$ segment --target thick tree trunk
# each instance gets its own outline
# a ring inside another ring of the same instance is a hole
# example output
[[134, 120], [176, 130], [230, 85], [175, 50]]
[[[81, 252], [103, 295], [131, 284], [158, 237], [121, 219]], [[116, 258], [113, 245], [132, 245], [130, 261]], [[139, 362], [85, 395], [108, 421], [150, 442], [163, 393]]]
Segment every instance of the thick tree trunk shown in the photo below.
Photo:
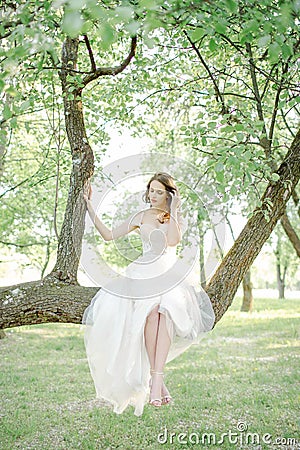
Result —
[[243, 279], [243, 300], [241, 308], [241, 311], [247, 312], [251, 312], [253, 308], [253, 296], [252, 291], [251, 274], [251, 270], [249, 269], [246, 273]]
[[23, 325], [28, 325], [49, 322], [80, 323], [82, 318], [83, 312], [90, 302], [91, 298], [96, 294], [98, 288], [75, 285], [69, 285], [58, 280], [51, 283], [40, 280], [2, 288], [0, 294], [0, 311], [1, 315], [0, 328], [8, 328]]
[[62, 69], [60, 74], [64, 103], [65, 122], [68, 138], [70, 144], [73, 162], [67, 204], [63, 223], [59, 238], [57, 256], [57, 260], [52, 272], [44, 280], [51, 283], [55, 278], [73, 284], [77, 284], [77, 272], [81, 254], [82, 240], [85, 224], [85, 220], [86, 204], [83, 198], [83, 187], [86, 181], [92, 176], [94, 168], [94, 158], [93, 153], [87, 138], [82, 107], [82, 100], [81, 96], [82, 88], [70, 70], [77, 70], [78, 46], [78, 39], [67, 38], [63, 45], [62, 54]]
[[199, 230], [200, 236], [200, 243], [199, 250], [200, 248], [199, 254], [200, 272], [200, 282], [203, 289], [207, 288], [206, 287], [206, 276], [204, 266], [205, 268], [204, 251], [204, 247], [203, 240], [204, 236], [202, 230]]
[[285, 280], [287, 268], [285, 265], [283, 272], [283, 274], [281, 277], [281, 267], [279, 263], [276, 264], [277, 274], [277, 281], [278, 293], [279, 299], [284, 299], [285, 297]]
[[285, 211], [281, 219], [281, 223], [283, 227], [285, 232], [294, 248], [299, 258], [300, 258], [300, 241], [295, 231], [292, 226], [286, 213]]
[[[285, 205], [289, 198], [300, 177], [300, 129], [293, 142], [289, 151], [277, 172], [281, 178], [275, 183], [269, 184], [263, 197], [263, 207], [256, 210], [227, 254], [208, 285], [207, 291], [212, 301], [216, 316], [216, 322], [218, 322], [231, 304], [237, 289], [246, 273], [268, 238], [285, 209]], [[19, 325], [39, 323], [52, 321], [80, 323], [84, 310], [98, 289], [65, 284], [57, 280], [51, 284], [40, 281], [0, 289], [0, 328], [6, 328]], [[272, 202], [269, 219], [265, 218], [263, 212], [267, 210], [266, 200]]]

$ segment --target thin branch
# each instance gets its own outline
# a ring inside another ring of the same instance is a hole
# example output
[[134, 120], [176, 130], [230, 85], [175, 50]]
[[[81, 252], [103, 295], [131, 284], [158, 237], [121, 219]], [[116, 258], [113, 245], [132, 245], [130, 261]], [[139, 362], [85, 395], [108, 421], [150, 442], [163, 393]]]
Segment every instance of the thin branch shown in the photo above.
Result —
[[100, 77], [101, 76], [113, 75], [114, 76], [124, 71], [124, 69], [128, 66], [135, 54], [136, 49], [137, 39], [136, 37], [132, 37], [131, 42], [131, 48], [129, 53], [127, 57], [119, 66], [113, 67], [104, 67], [96, 68], [95, 72], [85, 77], [82, 82], [84, 86]]
[[42, 246], [46, 245], [45, 242], [36, 242], [24, 244], [21, 244], [0, 240], [0, 244], [6, 245], [8, 246], [12, 246], [16, 247], [21, 248], [29, 247], [37, 245], [42, 245]]
[[213, 83], [215, 89], [217, 100], [219, 99], [222, 105], [222, 114], [223, 114], [227, 113], [227, 109], [222, 95], [214, 77], [208, 66], [202, 56], [199, 50], [195, 44], [190, 38], [188, 34], [184, 29], [183, 32], [186, 37], [199, 58], [202, 64], [206, 70]]
[[264, 136], [260, 139], [262, 147], [263, 147], [266, 154], [269, 158], [271, 152], [270, 145], [270, 141], [268, 138], [267, 132], [265, 124], [263, 111], [262, 106], [261, 97], [259, 91], [256, 74], [251, 45], [250, 43], [246, 42], [246, 50], [249, 56], [250, 72], [254, 93], [256, 100], [256, 107], [259, 119], [263, 122], [263, 127], [262, 131]]
[[255, 99], [256, 98], [245, 95], [232, 92], [225, 92], [224, 91], [223, 96], [227, 95], [225, 96], [229, 95], [242, 98], [244, 99], [248, 99], [249, 100], [254, 101]]
[[88, 52], [91, 63], [91, 70], [93, 73], [97, 70], [95, 61], [92, 49], [90, 43], [90, 42], [87, 35], [84, 35], [84, 41], [86, 45]]
[[288, 70], [288, 64], [285, 64], [285, 66], [282, 72], [282, 75], [281, 80], [276, 93], [273, 111], [271, 121], [269, 134], [269, 138], [270, 142], [272, 142], [274, 133], [276, 117], [277, 117], [279, 101], [280, 99], [280, 95], [282, 91], [282, 88], [284, 77]]
[[267, 91], [269, 84], [271, 80], [271, 75], [273, 71], [274, 71], [277, 66], [277, 64], [274, 64], [269, 73], [268, 77], [267, 77], [265, 85], [263, 91], [261, 95], [261, 99], [263, 99]]
[[293, 138], [295, 137], [295, 134], [290, 127], [286, 119], [286, 115], [284, 113], [282, 109], [281, 108], [281, 112], [284, 123], [286, 126], [286, 127], [290, 133]]

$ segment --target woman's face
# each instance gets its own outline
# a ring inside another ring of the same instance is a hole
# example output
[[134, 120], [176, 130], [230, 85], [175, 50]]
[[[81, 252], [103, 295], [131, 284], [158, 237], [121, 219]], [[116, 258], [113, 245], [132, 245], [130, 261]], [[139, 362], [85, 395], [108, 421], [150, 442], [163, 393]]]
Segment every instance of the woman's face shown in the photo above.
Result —
[[152, 207], [163, 209], [166, 209], [168, 192], [167, 192], [165, 187], [162, 183], [157, 180], [153, 180], [150, 184], [149, 191], [149, 196]]

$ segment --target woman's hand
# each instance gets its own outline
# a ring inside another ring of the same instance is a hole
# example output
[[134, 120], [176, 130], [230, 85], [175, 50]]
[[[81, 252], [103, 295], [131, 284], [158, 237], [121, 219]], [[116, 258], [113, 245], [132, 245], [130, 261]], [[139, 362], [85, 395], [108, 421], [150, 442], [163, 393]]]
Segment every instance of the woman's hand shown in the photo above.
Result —
[[176, 194], [178, 193], [169, 192], [171, 199], [170, 210], [176, 211], [180, 206], [180, 197]]
[[88, 203], [91, 199], [92, 193], [92, 189], [91, 184], [89, 179], [85, 184], [84, 187], [84, 191], [83, 196], [84, 200]]

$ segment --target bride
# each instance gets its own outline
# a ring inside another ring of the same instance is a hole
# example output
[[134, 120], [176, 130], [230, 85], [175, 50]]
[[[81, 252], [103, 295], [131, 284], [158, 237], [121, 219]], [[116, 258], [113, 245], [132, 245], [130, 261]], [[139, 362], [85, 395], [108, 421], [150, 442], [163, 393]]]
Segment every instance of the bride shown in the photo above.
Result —
[[129, 404], [135, 406], [134, 414], [138, 416], [142, 414], [146, 402], [157, 408], [170, 403], [172, 398], [163, 380], [165, 364], [186, 349], [202, 335], [213, 327], [215, 317], [209, 297], [201, 288], [196, 291], [195, 287], [176, 270], [176, 247], [182, 239], [182, 220], [180, 212], [180, 197], [173, 178], [168, 173], [158, 172], [148, 181], [144, 197], [145, 203], [150, 203], [150, 207], [131, 216], [119, 226], [110, 230], [96, 215], [91, 202], [92, 189], [89, 182], [83, 196], [90, 216], [96, 228], [105, 241], [114, 240], [135, 230], [139, 231], [143, 246], [143, 254], [126, 267], [126, 277], [118, 285], [120, 290], [114, 288], [114, 282], [101, 287], [84, 313], [82, 323], [86, 325], [84, 339], [90, 370], [95, 386], [97, 398], [105, 399], [114, 406], [114, 412], [121, 414]]

